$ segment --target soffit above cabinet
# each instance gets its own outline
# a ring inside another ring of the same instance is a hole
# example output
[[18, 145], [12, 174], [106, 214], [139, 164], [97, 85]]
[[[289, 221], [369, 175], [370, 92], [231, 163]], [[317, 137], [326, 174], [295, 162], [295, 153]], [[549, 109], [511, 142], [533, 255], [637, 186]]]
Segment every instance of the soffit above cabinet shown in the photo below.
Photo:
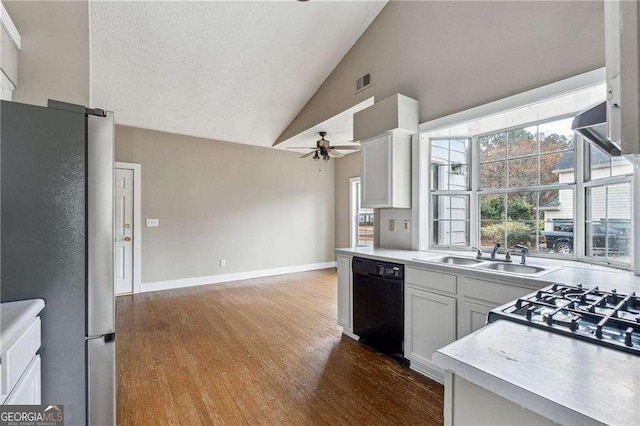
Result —
[[[327, 132], [326, 139], [330, 141], [332, 145], [349, 145], [353, 143], [352, 136], [353, 136], [354, 114], [374, 104], [374, 97], [371, 97], [342, 112], [335, 115], [317, 124], [274, 146], [279, 149], [289, 149], [289, 147], [315, 147], [318, 140], [320, 131]], [[346, 155], [358, 151], [339, 151]], [[295, 150], [301, 153], [309, 152], [306, 150]]]
[[418, 132], [419, 111], [419, 101], [400, 94], [396, 94], [376, 103], [370, 107], [358, 112], [354, 114], [353, 135], [353, 141], [363, 141], [383, 134], [389, 131], [393, 130], [411, 134]]

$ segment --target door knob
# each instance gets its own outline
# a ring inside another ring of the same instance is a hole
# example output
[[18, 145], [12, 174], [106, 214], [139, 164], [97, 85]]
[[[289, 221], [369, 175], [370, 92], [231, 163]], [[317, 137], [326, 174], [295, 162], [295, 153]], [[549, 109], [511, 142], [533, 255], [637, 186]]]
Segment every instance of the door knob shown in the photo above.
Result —
[[129, 238], [128, 236], [124, 238], [124, 241], [128, 242], [132, 240], [130, 236]]
[[131, 224], [125, 224], [124, 227], [128, 229], [131, 228]]

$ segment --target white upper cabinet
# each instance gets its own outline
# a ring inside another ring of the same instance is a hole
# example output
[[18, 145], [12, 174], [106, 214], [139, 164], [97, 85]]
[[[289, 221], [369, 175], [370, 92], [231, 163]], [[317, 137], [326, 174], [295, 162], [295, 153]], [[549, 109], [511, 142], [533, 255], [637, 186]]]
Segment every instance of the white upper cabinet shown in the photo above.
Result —
[[393, 131], [361, 142], [361, 206], [368, 208], [411, 208], [411, 135]]
[[371, 208], [411, 208], [411, 135], [418, 132], [419, 102], [398, 93], [354, 114], [353, 141], [361, 141], [361, 155], [362, 207]]
[[604, 2], [605, 14], [605, 51], [607, 82], [607, 112], [608, 134], [609, 139], [621, 149], [623, 155], [640, 154], [640, 110], [639, 27], [640, 13], [638, 1], [610, 0]]

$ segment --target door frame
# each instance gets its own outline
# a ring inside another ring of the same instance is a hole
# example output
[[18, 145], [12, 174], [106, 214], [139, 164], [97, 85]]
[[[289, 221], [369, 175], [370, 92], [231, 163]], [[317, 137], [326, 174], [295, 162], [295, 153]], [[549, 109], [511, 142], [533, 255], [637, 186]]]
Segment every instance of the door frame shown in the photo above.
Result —
[[133, 265], [133, 294], [140, 293], [141, 289], [141, 247], [142, 243], [141, 232], [141, 228], [142, 224], [141, 219], [141, 164], [136, 163], [122, 162], [115, 161], [114, 165], [114, 169], [123, 169], [132, 170], [134, 177], [133, 196], [134, 200], [133, 211], [133, 257], [132, 261]]

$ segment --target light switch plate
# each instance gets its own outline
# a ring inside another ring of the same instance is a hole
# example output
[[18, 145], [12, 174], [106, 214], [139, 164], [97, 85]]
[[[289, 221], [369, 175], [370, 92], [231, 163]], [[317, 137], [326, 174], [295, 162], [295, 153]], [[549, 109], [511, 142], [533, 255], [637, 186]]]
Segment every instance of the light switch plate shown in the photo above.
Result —
[[159, 225], [159, 219], [146, 219], [146, 226], [149, 227], [158, 227]]
[[390, 232], [394, 232], [395, 230], [395, 221], [396, 220], [392, 219], [388, 221], [388, 229]]
[[410, 230], [410, 221], [408, 220], [404, 220], [403, 223], [403, 231], [405, 232], [409, 232]]

